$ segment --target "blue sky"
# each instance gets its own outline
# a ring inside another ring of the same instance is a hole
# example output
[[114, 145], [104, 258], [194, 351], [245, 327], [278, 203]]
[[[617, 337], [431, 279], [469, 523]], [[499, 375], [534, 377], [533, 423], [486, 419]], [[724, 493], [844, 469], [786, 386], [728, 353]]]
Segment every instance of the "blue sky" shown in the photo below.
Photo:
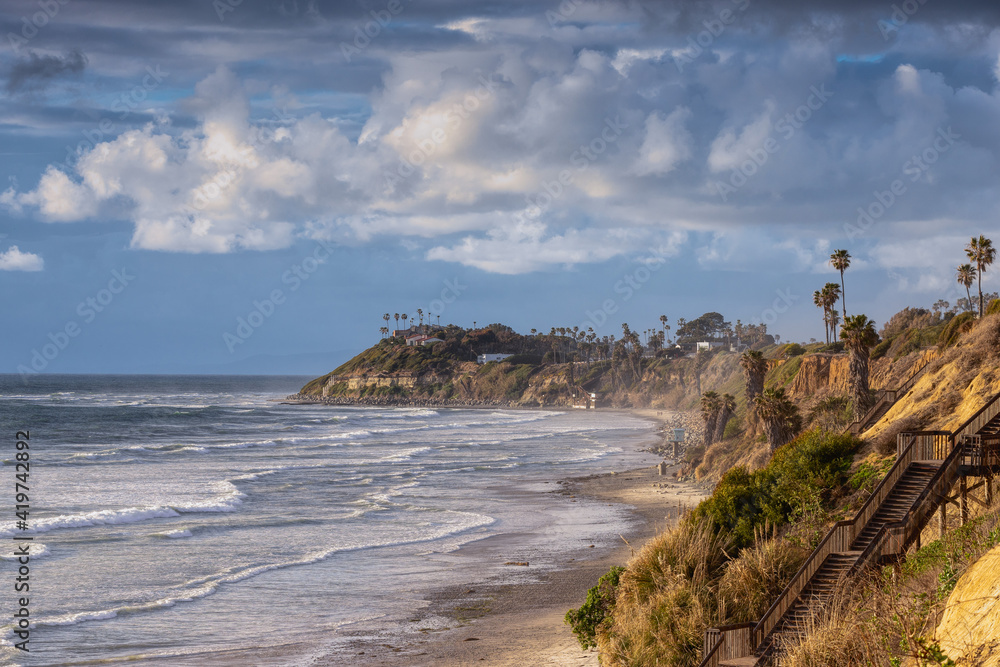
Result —
[[[822, 320], [810, 294], [838, 276], [827, 263], [832, 250], [846, 247], [854, 258], [846, 276], [848, 308], [883, 323], [900, 308], [959, 298], [954, 273], [970, 235], [995, 235], [1000, 144], [1000, 11], [994, 3], [717, 1], [711, 2], [530, 2], [371, 0], [352, 2], [138, 2], [38, 0], [0, 3], [0, 153], [0, 298], [8, 319], [0, 349], [0, 373], [34, 366], [48, 372], [325, 372], [378, 339], [382, 314], [423, 311], [464, 326], [500, 321], [522, 331], [599, 323], [598, 334], [619, 334], [621, 321], [639, 330], [717, 310], [733, 321], [763, 321], [785, 341], [824, 337]], [[984, 275], [984, 290], [1000, 288], [997, 269]]]

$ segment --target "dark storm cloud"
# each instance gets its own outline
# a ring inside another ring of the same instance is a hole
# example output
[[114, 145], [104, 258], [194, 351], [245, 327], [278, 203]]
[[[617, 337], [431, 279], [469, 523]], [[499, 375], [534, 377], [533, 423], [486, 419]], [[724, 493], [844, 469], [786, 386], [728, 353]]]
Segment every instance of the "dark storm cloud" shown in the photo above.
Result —
[[29, 89], [42, 87], [48, 81], [66, 73], [79, 74], [84, 70], [88, 62], [86, 56], [77, 49], [62, 56], [56, 55], [40, 55], [34, 52], [28, 52], [27, 57], [17, 61], [11, 69], [7, 83], [7, 92], [15, 92], [22, 89]]

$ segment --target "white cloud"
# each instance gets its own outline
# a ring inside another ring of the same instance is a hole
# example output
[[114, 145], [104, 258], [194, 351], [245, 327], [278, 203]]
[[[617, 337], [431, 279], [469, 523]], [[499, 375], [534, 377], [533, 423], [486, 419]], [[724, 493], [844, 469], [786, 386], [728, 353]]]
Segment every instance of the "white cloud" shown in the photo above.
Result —
[[766, 110], [760, 114], [757, 118], [743, 127], [737, 136], [735, 128], [729, 127], [719, 133], [712, 143], [708, 159], [708, 166], [713, 173], [734, 169], [751, 158], [750, 153], [754, 151], [763, 150], [763, 146], [767, 138], [771, 135], [772, 123], [771, 118], [774, 108], [773, 103], [769, 101], [766, 105]]
[[0, 253], [0, 270], [7, 271], [41, 271], [44, 267], [44, 261], [39, 255], [28, 252], [22, 252], [16, 245], [12, 245], [7, 251]]
[[639, 252], [656, 252], [664, 257], [675, 256], [686, 238], [683, 232], [672, 232], [660, 243], [651, 242], [650, 235], [627, 229], [595, 230], [580, 230], [572, 229], [560, 234], [548, 234], [546, 226], [535, 223], [525, 223], [512, 230], [491, 232], [486, 238], [467, 237], [453, 247], [434, 247], [427, 254], [427, 259], [456, 262], [490, 272], [504, 274], [520, 274], [555, 266], [573, 267], [577, 265], [604, 261], [625, 254]]
[[675, 169], [677, 164], [691, 158], [693, 139], [684, 124], [691, 118], [691, 110], [685, 107], [678, 107], [666, 116], [656, 110], [647, 117], [645, 124], [645, 136], [639, 151], [639, 156], [633, 168], [633, 173], [640, 175], [663, 175]]

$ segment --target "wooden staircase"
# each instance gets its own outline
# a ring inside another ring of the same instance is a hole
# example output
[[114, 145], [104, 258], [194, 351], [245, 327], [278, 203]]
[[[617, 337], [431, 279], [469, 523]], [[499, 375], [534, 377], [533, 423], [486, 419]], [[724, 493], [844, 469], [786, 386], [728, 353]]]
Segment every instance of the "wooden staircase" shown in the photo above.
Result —
[[1000, 468], [1000, 397], [999, 393], [955, 432], [933, 431], [899, 434], [896, 461], [853, 520], [837, 522], [758, 623], [714, 628], [706, 631], [702, 667], [766, 665], [771, 663], [784, 640], [803, 634], [814, 615], [825, 606], [842, 587], [851, 586], [865, 568], [902, 559], [939, 506], [947, 500], [947, 494], [962, 475], [991, 475]]
[[910, 375], [908, 379], [898, 388], [894, 390], [883, 389], [878, 391], [875, 397], [875, 402], [867, 412], [849, 426], [846, 431], [856, 437], [879, 421], [891, 408], [895, 403], [909, 392], [920, 378], [929, 363], [929, 359], [924, 359]]

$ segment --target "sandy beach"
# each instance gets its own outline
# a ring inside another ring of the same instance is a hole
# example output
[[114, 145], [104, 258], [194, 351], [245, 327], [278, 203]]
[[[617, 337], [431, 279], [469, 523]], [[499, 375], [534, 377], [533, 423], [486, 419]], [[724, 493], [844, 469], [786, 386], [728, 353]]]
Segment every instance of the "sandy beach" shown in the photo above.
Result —
[[[628, 531], [619, 536], [617, 548], [597, 549], [574, 558], [567, 555], [566, 568], [542, 574], [538, 582], [505, 584], [446, 590], [435, 596], [425, 614], [451, 620], [446, 626], [413, 639], [398, 635], [357, 641], [353, 643], [354, 664], [367, 666], [440, 665], [479, 665], [512, 667], [525, 665], [578, 667], [599, 665], [596, 651], [583, 651], [563, 619], [568, 609], [581, 605], [589, 588], [613, 565], [625, 565], [632, 553], [707, 495], [705, 488], [676, 481], [671, 467], [667, 476], [660, 476], [655, 465], [641, 468], [559, 481], [561, 494], [629, 506], [635, 519]], [[496, 552], [498, 546], [518, 538], [511, 535], [499, 535], [461, 548], [464, 557]], [[635, 412], [669, 427], [654, 409]]]

